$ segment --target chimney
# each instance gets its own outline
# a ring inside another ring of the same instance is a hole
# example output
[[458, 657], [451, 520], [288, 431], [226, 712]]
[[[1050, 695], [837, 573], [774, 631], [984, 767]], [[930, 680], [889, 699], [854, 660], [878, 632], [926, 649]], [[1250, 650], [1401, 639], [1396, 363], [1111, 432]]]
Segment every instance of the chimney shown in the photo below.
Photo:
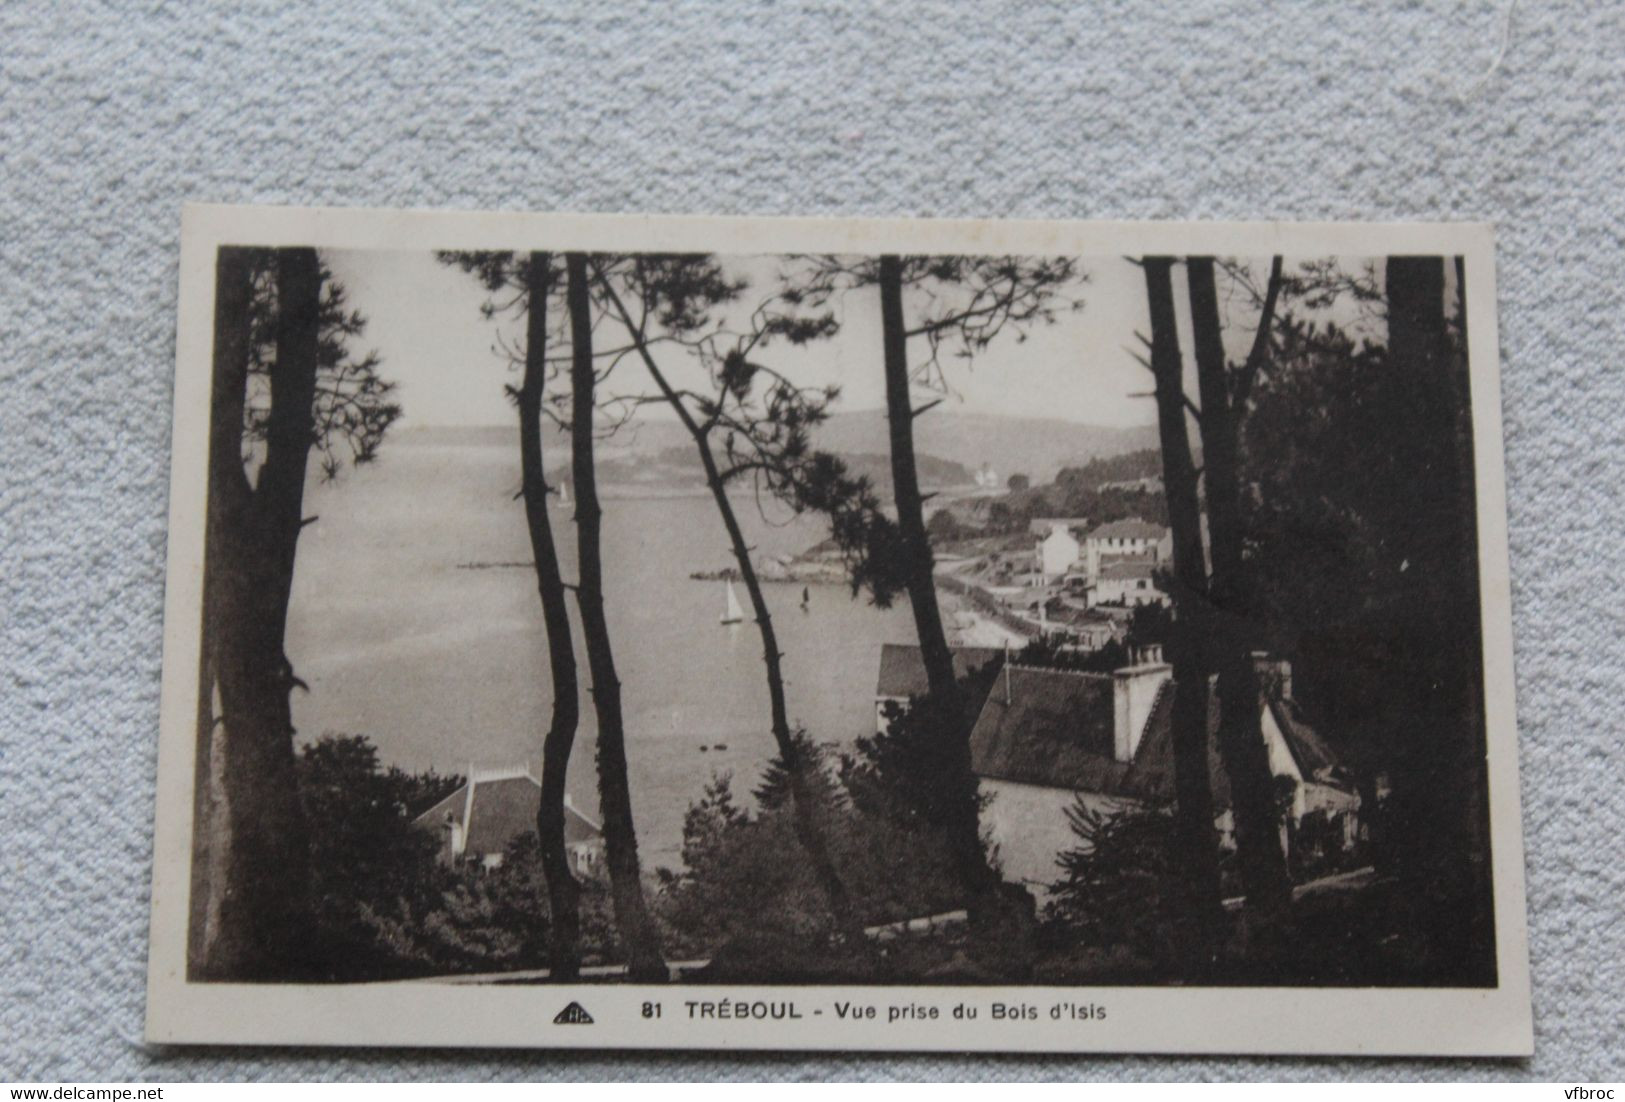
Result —
[[1139, 663], [1113, 672], [1114, 756], [1120, 762], [1133, 761], [1161, 686], [1171, 680], [1171, 667], [1159, 661], [1154, 663]]
[[1288, 660], [1276, 657], [1265, 651], [1254, 651], [1251, 656], [1256, 679], [1259, 685], [1261, 695], [1268, 699], [1292, 700], [1292, 680], [1291, 665]]

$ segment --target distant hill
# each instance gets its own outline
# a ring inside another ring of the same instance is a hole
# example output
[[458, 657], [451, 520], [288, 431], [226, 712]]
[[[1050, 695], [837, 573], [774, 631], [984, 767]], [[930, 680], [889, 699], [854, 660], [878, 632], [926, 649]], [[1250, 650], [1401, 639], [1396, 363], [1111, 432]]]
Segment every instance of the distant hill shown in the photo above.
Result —
[[[963, 464], [927, 453], [921, 453], [916, 456], [916, 464], [920, 481], [924, 488], [946, 488], [968, 486], [974, 482], [974, 473]], [[891, 473], [889, 453], [857, 453], [839, 452], [851, 473], [867, 477], [884, 497], [890, 495]]]
[[[600, 460], [600, 478], [607, 483], [690, 484], [696, 487], [703, 486], [703, 471], [697, 453], [691, 444], [686, 442], [682, 445], [664, 449], [655, 453], [638, 453]], [[968, 486], [974, 481], [974, 474], [962, 464], [921, 453], [916, 459], [921, 485], [927, 488], [952, 488]], [[840, 453], [851, 473], [867, 477], [884, 498], [890, 485], [890, 455]]]
[[[1001, 483], [1012, 473], [1026, 474], [1035, 486], [1052, 481], [1061, 469], [1157, 446], [1156, 426], [1122, 427], [1086, 425], [1054, 419], [1004, 417], [939, 407], [915, 420], [915, 439], [924, 484], [944, 487], [968, 484], [985, 463], [996, 473]], [[658, 467], [671, 466], [685, 482], [691, 445], [683, 427], [673, 420], [639, 420], [597, 445], [600, 459], [623, 475], [631, 468], [640, 468], [646, 481]], [[879, 409], [836, 414], [816, 430], [816, 446], [839, 454], [883, 489], [889, 482], [889, 434], [884, 413]], [[386, 443], [444, 446], [514, 446], [518, 430], [512, 426], [419, 426], [402, 429]], [[567, 461], [568, 448], [560, 442], [548, 446], [549, 462]]]
[[[939, 407], [916, 419], [914, 426], [917, 451], [959, 464], [974, 472], [987, 463], [1002, 481], [1015, 472], [1027, 475], [1034, 484], [1050, 482], [1063, 467], [1080, 466], [1090, 460], [1156, 446], [1158, 436], [1154, 425], [1127, 428], [1082, 424], [1054, 419], [1004, 417]], [[889, 436], [883, 410], [837, 414], [818, 430], [818, 446], [844, 454], [888, 454]]]

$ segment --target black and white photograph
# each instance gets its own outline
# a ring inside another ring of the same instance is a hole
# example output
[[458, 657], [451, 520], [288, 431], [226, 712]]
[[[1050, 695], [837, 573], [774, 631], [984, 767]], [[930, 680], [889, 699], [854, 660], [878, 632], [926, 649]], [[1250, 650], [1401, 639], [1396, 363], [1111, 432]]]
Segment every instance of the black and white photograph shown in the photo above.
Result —
[[491, 215], [200, 207], [188, 209], [183, 249], [148, 1032], [157, 1040], [617, 1047], [1518, 1053], [1530, 1032], [1490, 234], [1483, 226], [871, 222]]

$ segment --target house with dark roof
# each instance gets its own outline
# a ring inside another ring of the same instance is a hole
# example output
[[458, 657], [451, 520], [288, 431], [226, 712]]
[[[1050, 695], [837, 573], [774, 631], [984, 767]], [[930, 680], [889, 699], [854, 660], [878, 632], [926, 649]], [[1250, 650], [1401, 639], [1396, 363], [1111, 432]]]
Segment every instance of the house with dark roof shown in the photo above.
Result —
[[1079, 599], [1070, 595], [1062, 600], [1062, 608], [1052, 621], [1057, 629], [1073, 639], [1079, 647], [1088, 650], [1099, 650], [1111, 642], [1122, 642], [1127, 637], [1128, 625], [1126, 621], [1114, 617], [1106, 610], [1088, 607], [1078, 607]]
[[1090, 604], [1111, 604], [1129, 607], [1151, 604], [1163, 605], [1169, 601], [1167, 595], [1157, 588], [1155, 573], [1158, 568], [1158, 560], [1148, 557], [1129, 557], [1119, 558], [1102, 556], [1099, 570], [1089, 594]]
[[[1058, 856], [1077, 845], [1065, 812], [1078, 803], [1107, 817], [1137, 806], [1172, 803], [1175, 794], [1172, 731], [1173, 682], [1170, 668], [1155, 650], [1109, 675], [1005, 665], [993, 683], [971, 733], [972, 766], [988, 799], [982, 823], [996, 848], [1006, 876], [1035, 889], [1041, 894], [1059, 875]], [[1289, 812], [1295, 823], [1314, 810], [1342, 820], [1348, 841], [1358, 825], [1359, 798], [1331, 750], [1290, 695], [1290, 676], [1285, 663], [1260, 659], [1279, 675], [1267, 680], [1273, 691], [1260, 697], [1261, 725], [1273, 775], [1292, 780], [1293, 796]], [[1217, 752], [1218, 703], [1210, 692], [1208, 723], [1210, 780], [1221, 844], [1234, 845], [1229, 784]]]
[[[930, 687], [920, 648], [916, 645], [886, 643], [882, 647], [875, 695], [876, 733], [885, 731], [888, 725], [886, 714], [888, 704], [908, 705], [910, 698], [924, 696]], [[952, 647], [956, 677], [962, 679], [992, 663], [1003, 661], [1005, 653], [1001, 647]]]
[[[526, 831], [534, 832], [541, 799], [541, 784], [524, 766], [481, 770], [470, 766], [465, 783], [416, 818], [415, 825], [438, 833], [442, 840], [440, 859], [450, 865], [471, 860], [488, 869], [500, 866], [511, 843]], [[603, 862], [602, 826], [575, 806], [568, 792], [565, 797], [565, 845], [573, 871], [579, 876], [590, 876]]]

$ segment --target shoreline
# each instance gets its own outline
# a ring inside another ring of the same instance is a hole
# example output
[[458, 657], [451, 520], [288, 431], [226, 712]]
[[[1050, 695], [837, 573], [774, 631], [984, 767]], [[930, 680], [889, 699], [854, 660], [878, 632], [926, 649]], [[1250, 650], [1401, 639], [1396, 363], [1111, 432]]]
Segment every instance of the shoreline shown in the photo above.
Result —
[[937, 589], [938, 601], [942, 609], [944, 622], [948, 625], [949, 643], [954, 646], [1000, 647], [1021, 648], [1031, 641], [1029, 637], [1008, 629], [980, 611], [964, 596], [939, 585]]

